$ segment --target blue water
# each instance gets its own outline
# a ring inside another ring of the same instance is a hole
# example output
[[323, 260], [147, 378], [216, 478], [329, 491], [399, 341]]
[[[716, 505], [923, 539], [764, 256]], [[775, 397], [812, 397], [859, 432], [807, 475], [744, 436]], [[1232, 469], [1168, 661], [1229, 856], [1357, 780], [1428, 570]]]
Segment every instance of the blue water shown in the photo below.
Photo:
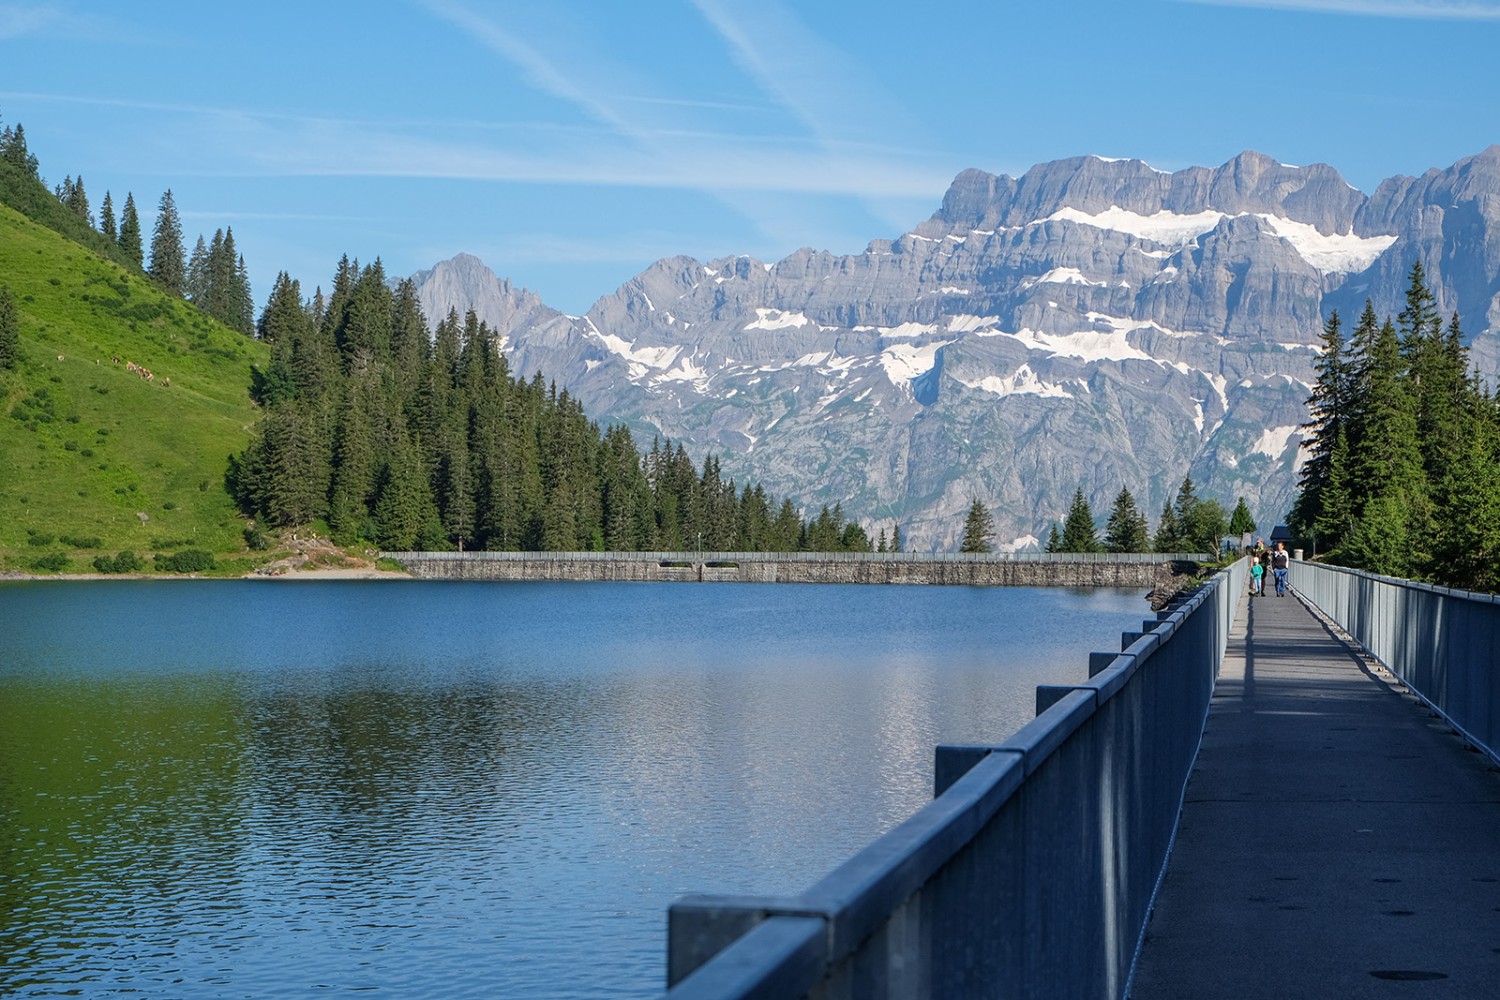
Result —
[[998, 741], [1031, 718], [1034, 685], [1081, 680], [1089, 649], [1113, 649], [1148, 609], [1139, 592], [990, 588], [647, 584], [116, 581], [0, 584], [0, 996], [266, 997], [363, 990], [391, 997], [652, 997], [664, 987], [666, 906], [687, 892], [790, 893], [803, 888], [928, 801], [935, 743]]

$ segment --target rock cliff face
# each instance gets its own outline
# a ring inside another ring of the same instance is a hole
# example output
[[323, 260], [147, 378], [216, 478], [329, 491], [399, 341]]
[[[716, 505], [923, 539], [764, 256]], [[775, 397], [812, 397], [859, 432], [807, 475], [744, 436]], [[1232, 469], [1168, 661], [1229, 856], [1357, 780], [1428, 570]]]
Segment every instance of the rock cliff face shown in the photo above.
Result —
[[1441, 171], [1385, 181], [1368, 199], [1329, 166], [1291, 167], [1249, 151], [1218, 168], [1162, 173], [1141, 162], [1084, 157], [1037, 166], [1018, 179], [967, 169], [956, 178], [937, 212], [910, 232], [847, 257], [803, 249], [774, 264], [741, 257], [702, 262], [684, 256], [660, 260], [579, 317], [564, 316], [463, 254], [416, 276], [428, 317], [472, 309], [503, 333], [514, 370], [546, 372], [600, 420], [628, 422], [644, 444], [655, 433], [719, 455], [727, 475], [755, 478], [810, 507], [839, 500], [873, 531], [898, 522], [914, 549], [955, 548], [971, 497], [991, 504], [1001, 541], [1022, 547], [1062, 519], [1075, 488], [1082, 486], [1102, 524], [1118, 488], [1128, 486], [1152, 521], [1186, 474], [1229, 509], [1243, 495], [1266, 531], [1285, 516], [1295, 489], [1300, 433], [1324, 315], [1336, 307], [1351, 323], [1369, 297], [1382, 315], [1399, 311], [1411, 263], [1422, 259], [1444, 312], [1459, 311], [1473, 342], [1474, 361], [1492, 378], [1500, 364], [1500, 146]]

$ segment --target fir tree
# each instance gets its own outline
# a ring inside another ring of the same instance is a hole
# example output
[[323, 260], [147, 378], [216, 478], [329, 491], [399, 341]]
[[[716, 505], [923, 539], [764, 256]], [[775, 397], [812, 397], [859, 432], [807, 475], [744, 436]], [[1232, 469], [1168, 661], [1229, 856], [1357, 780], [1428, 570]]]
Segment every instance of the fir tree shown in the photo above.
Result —
[[1160, 553], [1180, 553], [1185, 547], [1181, 527], [1174, 512], [1173, 503], [1169, 500], [1164, 506], [1158, 522], [1158, 527], [1153, 539], [1153, 551]]
[[183, 294], [187, 300], [196, 304], [204, 300], [208, 287], [208, 249], [202, 234], [199, 234], [194, 248], [187, 264], [184, 277]]
[[889, 551], [895, 553], [900, 553], [904, 551], [904, 541], [899, 522], [893, 526], [890, 544]]
[[994, 531], [993, 515], [978, 498], [972, 500], [966, 519], [960, 549], [963, 553], [988, 553], [993, 551], [992, 542]]
[[1405, 577], [1425, 561], [1424, 551], [1430, 535], [1428, 500], [1419, 448], [1415, 404], [1406, 382], [1397, 334], [1391, 323], [1384, 323], [1372, 345], [1360, 384], [1363, 425], [1356, 476], [1365, 504], [1355, 515], [1348, 554], [1354, 566]]
[[394, 443], [389, 461], [385, 463], [379, 478], [373, 514], [375, 541], [385, 550], [435, 549], [443, 547], [443, 533], [437, 509], [432, 498], [418, 448], [401, 433]]
[[1235, 536], [1242, 536], [1253, 533], [1258, 529], [1246, 503], [1245, 498], [1241, 495], [1229, 520], [1228, 533]]
[[[1322, 494], [1330, 474], [1331, 455], [1336, 438], [1344, 432], [1352, 398], [1352, 371], [1338, 313], [1335, 309], [1324, 324], [1321, 353], [1315, 367], [1318, 375], [1308, 402], [1310, 420], [1301, 426], [1305, 434], [1303, 446], [1309, 456], [1299, 474], [1299, 492], [1288, 518], [1290, 526], [1299, 534], [1309, 534], [1322, 504]], [[1373, 308], [1367, 305], [1369, 312], [1368, 321], [1373, 322]], [[1231, 522], [1231, 534], [1236, 531]]]
[[1331, 456], [1327, 480], [1320, 494], [1320, 502], [1311, 525], [1315, 551], [1320, 547], [1325, 552], [1336, 550], [1355, 518], [1355, 499], [1351, 486], [1351, 460], [1347, 433], [1340, 427]]
[[149, 273], [159, 286], [172, 295], [181, 297], [184, 290], [186, 275], [181, 224], [171, 191], [167, 188], [160, 200], [151, 243], [151, 261]]
[[100, 232], [113, 244], [118, 244], [118, 229], [110, 192], [107, 190], [100, 211]]
[[122, 211], [119, 230], [119, 247], [129, 262], [139, 269], [143, 266], [142, 230], [132, 193], [127, 192], [127, 197]]
[[1063, 524], [1062, 541], [1062, 551], [1072, 553], [1088, 553], [1098, 551], [1099, 547], [1091, 508], [1080, 487], [1076, 490]]
[[1139, 510], [1133, 497], [1127, 488], [1123, 487], [1116, 498], [1106, 526], [1104, 545], [1106, 551], [1114, 553], [1138, 553], [1148, 551], [1150, 542], [1146, 520]]
[[33, 178], [38, 178], [38, 159], [29, 152], [23, 126], [19, 121], [13, 128], [7, 127], [0, 134], [0, 158]]
[[1057, 553], [1063, 551], [1063, 540], [1059, 525], [1056, 521], [1052, 521], [1050, 528], [1049, 537], [1044, 549], [1045, 553]]

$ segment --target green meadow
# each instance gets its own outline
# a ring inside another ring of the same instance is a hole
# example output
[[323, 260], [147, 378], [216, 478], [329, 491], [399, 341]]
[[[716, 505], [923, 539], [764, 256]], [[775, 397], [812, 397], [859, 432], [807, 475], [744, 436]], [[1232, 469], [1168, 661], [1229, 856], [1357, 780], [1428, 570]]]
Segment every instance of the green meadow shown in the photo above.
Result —
[[152, 554], [201, 548], [219, 555], [221, 573], [249, 568], [241, 519], [224, 488], [227, 457], [245, 448], [259, 413], [247, 394], [251, 365], [266, 363], [266, 347], [214, 321], [127, 268], [94, 253], [0, 204], [0, 285], [8, 286], [19, 312], [22, 359], [16, 370], [0, 371], [0, 569], [24, 572], [92, 572], [95, 557], [129, 550], [148, 560]]

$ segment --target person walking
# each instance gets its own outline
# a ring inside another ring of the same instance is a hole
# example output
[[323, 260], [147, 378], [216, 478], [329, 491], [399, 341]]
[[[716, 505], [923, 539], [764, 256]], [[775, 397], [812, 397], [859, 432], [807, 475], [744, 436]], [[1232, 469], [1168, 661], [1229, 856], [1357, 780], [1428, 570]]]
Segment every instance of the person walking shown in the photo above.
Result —
[[1264, 574], [1264, 567], [1260, 560], [1252, 557], [1250, 568], [1250, 596], [1263, 596]]
[[1286, 593], [1290, 556], [1286, 549], [1284, 541], [1278, 541], [1274, 550], [1271, 554], [1270, 561], [1277, 597], [1284, 597]]

